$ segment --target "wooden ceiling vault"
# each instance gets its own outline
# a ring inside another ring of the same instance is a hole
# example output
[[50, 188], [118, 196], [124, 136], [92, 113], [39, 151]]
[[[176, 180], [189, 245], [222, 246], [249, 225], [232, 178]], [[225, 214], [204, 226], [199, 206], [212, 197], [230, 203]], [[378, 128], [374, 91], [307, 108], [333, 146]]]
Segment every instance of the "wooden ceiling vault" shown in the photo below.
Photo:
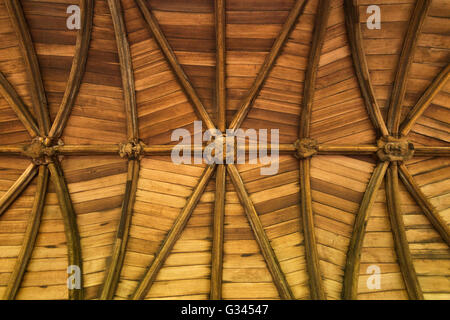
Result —
[[[450, 188], [449, 70], [450, 4], [447, 0], [191, 0], [90, 0], [68, 1], [0, 0], [0, 295], [5, 299], [340, 299], [450, 299]], [[260, 176], [259, 165], [174, 165], [170, 160], [170, 133], [178, 127], [192, 129], [194, 120], [201, 120], [207, 129], [280, 128], [280, 171], [275, 176]], [[66, 8], [73, 3], [81, 7], [81, 28], [77, 31], [65, 30]], [[367, 5], [380, 6], [382, 29], [368, 30], [365, 21]], [[366, 289], [366, 268], [372, 264], [381, 268], [381, 290]], [[82, 288], [70, 290], [66, 286], [68, 265], [82, 267]]]

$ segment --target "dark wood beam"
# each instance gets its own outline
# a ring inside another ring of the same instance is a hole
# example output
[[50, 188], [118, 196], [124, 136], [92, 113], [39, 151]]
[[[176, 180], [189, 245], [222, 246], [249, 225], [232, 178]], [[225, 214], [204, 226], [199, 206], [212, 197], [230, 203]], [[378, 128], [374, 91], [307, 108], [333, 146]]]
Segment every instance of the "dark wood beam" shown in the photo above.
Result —
[[297, 0], [290, 12], [288, 17], [274, 43], [269, 54], [267, 56], [251, 88], [241, 102], [239, 108], [229, 126], [229, 129], [236, 130], [239, 128], [250, 110], [254, 100], [261, 89], [280, 53], [282, 48], [299, 17], [303, 12], [308, 0]]
[[[80, 240], [76, 218], [76, 214], [74, 210], [69, 191], [59, 162], [56, 158], [55, 161], [48, 164], [51, 176], [51, 181], [53, 182], [56, 192], [63, 219], [68, 253], [68, 262], [69, 266], [76, 266], [83, 270]], [[82, 300], [84, 297], [84, 293], [82, 277], [82, 271], [80, 275], [81, 288], [79, 289], [74, 288], [69, 290], [69, 300]]]
[[206, 110], [198, 95], [178, 61], [174, 52], [162, 31], [156, 19], [151, 11], [148, 7], [145, 0], [136, 0], [139, 9], [146, 22], [149, 29], [160, 48], [168, 63], [170, 65], [178, 80], [194, 107], [198, 115], [205, 125], [207, 129], [215, 129], [214, 124]]
[[5, 4], [7, 9], [14, 29], [19, 41], [19, 45], [25, 66], [26, 73], [30, 83], [31, 99], [39, 127], [40, 135], [45, 136], [48, 134], [50, 121], [47, 102], [38, 60], [28, 27], [20, 1], [12, 0], [5, 0]]
[[439, 214], [436, 208], [433, 206], [417, 184], [407, 168], [405, 164], [399, 164], [399, 171], [400, 177], [409, 192], [423, 211], [426, 216], [435, 229], [441, 236], [444, 241], [450, 246], [450, 229], [447, 224]]
[[215, 0], [215, 20], [216, 42], [216, 85], [215, 89], [217, 110], [218, 110], [217, 119], [217, 126], [220, 131], [225, 132], [226, 128], [226, 82], [225, 84], [226, 76], [226, 33], [225, 29], [226, 23], [226, 17], [225, 13], [226, 9], [226, 0]]
[[32, 254], [35, 244], [39, 229], [47, 191], [49, 172], [47, 166], [39, 166], [39, 174], [37, 180], [37, 185], [33, 205], [26, 229], [22, 246], [17, 259], [7, 287], [4, 296], [4, 300], [13, 300], [16, 296], [21, 284], [24, 275]]
[[37, 173], [37, 166], [32, 163], [27, 168], [22, 174], [16, 181], [0, 199], [0, 217], [4, 213], [15, 200], [29, 184]]
[[405, 285], [410, 299], [419, 300], [423, 300], [423, 294], [416, 274], [411, 255], [407, 238], [400, 206], [400, 194], [398, 182], [398, 166], [396, 161], [390, 163], [387, 173], [386, 186], [386, 194], [387, 206], [389, 214], [394, 241], [394, 244]]
[[235, 165], [231, 164], [227, 164], [227, 169], [241, 203], [243, 206], [256, 240], [260, 248], [270, 273], [271, 273], [274, 283], [279, 293], [281, 299], [294, 299], [294, 296], [288, 283], [282, 271], [278, 260], [267, 236], [254, 206], [254, 205], [247, 192], [241, 177]]
[[93, 8], [94, 4], [94, 0], [80, 0], [80, 7], [81, 15], [80, 20], [80, 28], [78, 32], [74, 55], [71, 69], [59, 110], [53, 123], [48, 136], [52, 139], [58, 139], [62, 134], [65, 126], [69, 118], [72, 109], [79, 91], [86, 64], [91, 36], [93, 16], [94, 12]]
[[414, 106], [407, 115], [401, 126], [401, 135], [405, 136], [408, 135], [413, 126], [417, 120], [426, 110], [435, 96], [437, 95], [446, 83], [449, 78], [450, 74], [450, 64], [446, 64], [448, 65], [439, 73]]
[[216, 167], [214, 164], [206, 167], [198, 183], [194, 189], [191, 195], [187, 200], [186, 204], [176, 219], [172, 227], [169, 231], [166, 237], [162, 243], [152, 262], [131, 298], [134, 300], [139, 300], [143, 299], [153, 283], [157, 275], [170, 253], [173, 247], [180, 236], [206, 187]]
[[366, 225], [368, 220], [370, 211], [376, 198], [377, 193], [385, 175], [389, 162], [380, 162], [375, 168], [369, 181], [359, 209], [356, 215], [351, 238], [347, 254], [346, 266], [345, 268], [342, 299], [353, 300], [357, 299], [358, 283], [360, 264], [361, 250], [365, 234]]
[[368, 67], [363, 45], [362, 35], [359, 22], [359, 9], [357, 5], [355, 5], [353, 0], [344, 0], [345, 19], [348, 38], [354, 64], [355, 71], [359, 84], [362, 96], [364, 100], [368, 114], [379, 136], [388, 136], [389, 133], [379, 108], [371, 81]]
[[412, 63], [417, 42], [426, 16], [432, 0], [418, 0], [415, 5], [414, 10], [410, 19], [407, 32], [404, 41], [398, 64], [391, 95], [387, 119], [387, 127], [392, 136], [398, 136], [401, 117], [401, 112], [406, 91], [406, 86], [410, 67]]

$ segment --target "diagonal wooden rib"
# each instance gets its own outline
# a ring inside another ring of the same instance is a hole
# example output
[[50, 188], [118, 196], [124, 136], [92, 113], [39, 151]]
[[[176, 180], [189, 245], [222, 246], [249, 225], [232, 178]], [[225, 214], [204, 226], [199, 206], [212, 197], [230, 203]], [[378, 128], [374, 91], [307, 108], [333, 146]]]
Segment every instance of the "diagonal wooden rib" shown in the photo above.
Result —
[[[68, 251], [68, 260], [69, 266], [77, 266], [82, 270], [82, 260], [80, 240], [80, 237], [76, 220], [76, 214], [74, 210], [69, 191], [60, 165], [56, 158], [55, 161], [48, 164], [51, 176], [51, 181], [53, 182], [56, 192], [63, 219]], [[69, 289], [69, 300], [82, 300], [84, 297], [84, 293], [82, 279], [82, 271], [81, 272], [80, 276], [81, 288], [79, 289]]]
[[128, 173], [125, 194], [122, 206], [121, 220], [120, 221], [116, 237], [110, 266], [109, 267], [101, 294], [100, 299], [112, 299], [114, 295], [120, 277], [120, 273], [123, 265], [128, 238], [134, 204], [136, 196], [139, 175], [140, 161], [138, 160], [129, 160], [128, 165]]
[[450, 74], [450, 64], [447, 65], [436, 77], [431, 84], [426, 90], [415, 105], [410, 111], [407, 115], [401, 126], [401, 135], [406, 136], [410, 131], [417, 120], [426, 110], [435, 96], [437, 95], [446, 83], [449, 78]]
[[61, 136], [69, 117], [79, 91], [86, 64], [91, 36], [93, 15], [93, 0], [81, 0], [80, 3], [81, 16], [80, 25], [80, 29], [78, 32], [74, 56], [70, 73], [63, 98], [58, 112], [49, 133], [49, 138], [57, 139]]
[[198, 95], [178, 61], [175, 54], [162, 31], [156, 19], [151, 11], [148, 7], [145, 0], [135, 0], [154, 38], [158, 44], [167, 61], [171, 67], [188, 97], [193, 104], [198, 115], [208, 129], [215, 129], [214, 124], [206, 110]]
[[0, 217], [14, 201], [28, 185], [32, 180], [36, 174], [38, 170], [36, 165], [32, 163], [27, 168], [23, 173], [17, 180], [9, 189], [0, 199]]
[[294, 299], [294, 296], [284, 275], [279, 264], [279, 262], [275, 254], [254, 206], [254, 205], [247, 192], [237, 168], [232, 164], [228, 164], [227, 169], [241, 203], [244, 209], [260, 249], [265, 260], [281, 299]]
[[406, 90], [407, 79], [410, 67], [414, 57], [414, 53], [418, 38], [421, 32], [421, 29], [431, 3], [431, 0], [418, 0], [413, 11], [403, 45], [398, 64], [391, 95], [387, 119], [387, 127], [392, 136], [398, 136], [398, 132], [401, 118], [401, 111]]
[[230, 124], [229, 128], [236, 131], [241, 125], [250, 110], [254, 100], [261, 89], [280, 53], [282, 48], [299, 17], [303, 12], [308, 0], [297, 0], [290, 12], [288, 17], [281, 30], [263, 64], [260, 69], [258, 74], [252, 86], [249, 90], [247, 94], [241, 102], [239, 110], [237, 111]]
[[362, 35], [359, 22], [359, 15], [358, 6], [354, 4], [354, 0], [344, 0], [345, 19], [348, 38], [354, 64], [355, 71], [363, 98], [371, 121], [375, 128], [381, 136], [388, 136], [389, 134], [376, 99], [369, 73], [369, 71], [363, 45]]
[[19, 119], [30, 134], [32, 138], [39, 135], [39, 129], [32, 115], [27, 108], [20, 97], [4, 75], [0, 71], [0, 93], [5, 99], [17, 115]]
[[4, 297], [5, 300], [14, 300], [19, 289], [29, 261], [31, 257], [37, 236], [41, 220], [41, 216], [43, 211], [45, 198], [48, 185], [48, 177], [49, 175], [47, 166], [40, 166], [35, 196], [26, 231], [24, 236], [24, 240], [12, 274], [5, 292]]
[[445, 221], [442, 219], [437, 210], [430, 202], [417, 184], [407, 168], [404, 164], [399, 164], [399, 171], [400, 177], [409, 192], [414, 199], [421, 208], [435, 229], [441, 236], [444, 241], [450, 246], [450, 229]]
[[188, 199], [185, 206], [176, 219], [172, 227], [165, 238], [156, 254], [154, 259], [145, 274], [132, 297], [133, 300], [138, 300], [143, 299], [153, 283], [156, 277], [158, 272], [163, 265], [172, 249], [185, 227], [212, 175], [217, 165], [213, 164], [206, 167], [198, 183], [194, 189], [191, 195]]
[[50, 119], [48, 111], [47, 101], [40, 71], [38, 60], [32, 41], [28, 26], [26, 22], [22, 7], [20, 1], [12, 0], [4, 0], [12, 23], [18, 38], [22, 56], [24, 60], [27, 75], [29, 78], [31, 93], [31, 98], [38, 124], [41, 136], [46, 136], [48, 132], [49, 128]]
[[358, 280], [360, 265], [361, 250], [364, 238], [366, 225], [369, 217], [369, 213], [375, 200], [378, 190], [385, 175], [389, 162], [380, 162], [375, 169], [369, 181], [359, 209], [355, 219], [352, 235], [349, 246], [347, 256], [343, 287], [343, 299], [357, 299], [357, 294]]
[[398, 167], [397, 162], [391, 162], [387, 172], [386, 187], [386, 194], [387, 206], [390, 218], [394, 241], [394, 243], [398, 258], [400, 267], [407, 291], [410, 299], [419, 300], [423, 300], [423, 296], [411, 257], [410, 251], [400, 207], [400, 195], [398, 181]]

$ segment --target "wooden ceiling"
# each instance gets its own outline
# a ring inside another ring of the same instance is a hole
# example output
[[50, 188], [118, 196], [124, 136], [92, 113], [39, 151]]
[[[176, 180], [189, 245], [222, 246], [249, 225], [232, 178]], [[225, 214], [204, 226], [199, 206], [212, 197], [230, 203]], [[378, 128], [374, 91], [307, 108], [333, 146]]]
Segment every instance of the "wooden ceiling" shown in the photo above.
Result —
[[[450, 87], [449, 78], [450, 46], [450, 1], [444, 0], [73, 0], [0, 0], [0, 297], [11, 299], [450, 299]], [[195, 120], [202, 120], [204, 128], [280, 129], [279, 173], [271, 176], [260, 175], [261, 164], [174, 164], [171, 159], [173, 129], [185, 128], [193, 132]], [[67, 6], [75, 4], [81, 8], [81, 27], [79, 31], [66, 28]], [[368, 5], [378, 5], [381, 10], [381, 29], [368, 29], [366, 23]], [[74, 265], [82, 268], [81, 289], [67, 288], [67, 267]], [[369, 265], [381, 269], [381, 289], [367, 288]]]

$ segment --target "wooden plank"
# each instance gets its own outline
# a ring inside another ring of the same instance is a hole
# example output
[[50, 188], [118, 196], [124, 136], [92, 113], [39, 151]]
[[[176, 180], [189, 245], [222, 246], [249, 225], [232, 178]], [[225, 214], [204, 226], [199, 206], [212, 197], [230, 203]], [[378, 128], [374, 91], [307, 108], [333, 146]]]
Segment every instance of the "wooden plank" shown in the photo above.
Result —
[[198, 183], [194, 189], [185, 206], [177, 217], [172, 227], [165, 238], [154, 258], [150, 266], [142, 279], [139, 283], [137, 288], [132, 297], [133, 300], [137, 300], [144, 299], [146, 294], [155, 280], [157, 274], [163, 265], [180, 235], [184, 229], [202, 194], [217, 165], [213, 164], [206, 167]]
[[273, 45], [270, 52], [265, 59], [253, 84], [241, 102], [239, 108], [231, 122], [229, 128], [233, 130], [237, 130], [244, 120], [250, 110], [254, 100], [261, 89], [281, 51], [282, 48], [299, 17], [303, 12], [308, 1], [306, 0], [297, 0], [291, 10], [287, 19]]
[[49, 135], [50, 139], [58, 139], [62, 134], [65, 126], [68, 120], [76, 98], [78, 94], [81, 83], [84, 73], [89, 49], [89, 45], [91, 37], [92, 25], [94, 10], [93, 8], [94, 4], [94, 0], [80, 0], [80, 7], [81, 14], [80, 21], [80, 28], [78, 32], [74, 56], [71, 69], [64, 94], [60, 107], [50, 130]]
[[347, 255], [346, 266], [344, 276], [343, 291], [342, 295], [344, 299], [356, 299], [357, 297], [358, 279], [360, 267], [361, 250], [364, 238], [366, 225], [368, 221], [369, 213], [375, 201], [377, 193], [386, 172], [389, 162], [380, 162], [375, 169], [368, 184], [356, 217]]
[[387, 204], [394, 240], [394, 245], [396, 250], [403, 279], [410, 299], [419, 300], [423, 300], [423, 294], [414, 267], [410, 251], [400, 207], [400, 195], [398, 183], [398, 167], [397, 162], [391, 162], [387, 172], [386, 189], [385, 187]]
[[244, 208], [251, 227], [255, 236], [255, 238], [260, 248], [269, 270], [272, 276], [272, 278], [281, 298], [284, 299], [294, 299], [294, 296], [282, 271], [278, 260], [269, 241], [254, 205], [247, 192], [241, 177], [235, 165], [231, 164], [227, 164], [227, 169], [241, 203]]
[[215, 7], [216, 53], [216, 101], [218, 113], [217, 118], [217, 126], [220, 131], [225, 132], [226, 128], [226, 68], [226, 34], [225, 29], [226, 21], [226, 17], [225, 13], [226, 9], [226, 0], [215, 0]]
[[436, 208], [433, 206], [417, 184], [407, 168], [404, 164], [400, 164], [399, 169], [400, 177], [409, 192], [423, 211], [425, 215], [438, 233], [439, 233], [444, 241], [450, 246], [450, 229], [445, 221], [441, 217], [438, 212]]
[[37, 186], [32, 209], [27, 225], [27, 227], [21, 249], [7, 287], [4, 294], [4, 300], [13, 300], [16, 296], [21, 284], [24, 275], [32, 254], [35, 244], [40, 225], [42, 212], [44, 207], [44, 203], [47, 192], [49, 172], [47, 166], [39, 166], [39, 173], [37, 182]]
[[37, 166], [32, 162], [16, 181], [0, 199], [0, 217], [8, 208], [29, 184], [37, 173]]
[[361, 92], [370, 118], [379, 135], [384, 136], [389, 135], [387, 127], [381, 114], [370, 77], [369, 71], [363, 45], [362, 33], [360, 27], [358, 9], [353, 0], [344, 0], [345, 19], [350, 46], [356, 74], [360, 87]]
[[84, 297], [84, 292], [82, 274], [82, 257], [81, 252], [80, 237], [76, 220], [76, 216], [64, 176], [58, 160], [47, 164], [51, 175], [51, 179], [54, 185], [56, 192], [64, 223], [64, 229], [66, 237], [68, 254], [68, 260], [69, 266], [76, 266], [80, 268], [80, 280], [81, 288], [79, 289], [74, 288], [69, 290], [69, 300], [82, 300]]
[[22, 7], [19, 1], [11, 0], [5, 0], [5, 4], [7, 9], [14, 29], [19, 41], [19, 46], [25, 65], [26, 73], [29, 79], [32, 102], [39, 127], [40, 136], [45, 136], [48, 134], [50, 123], [50, 119], [48, 111], [48, 106], [40, 70], [38, 60], [27, 23], [24, 15]]
[[403, 44], [402, 50], [400, 55], [393, 86], [390, 101], [387, 118], [387, 126], [391, 135], [397, 136], [399, 129], [401, 117], [401, 111], [406, 91], [406, 86], [410, 67], [414, 58], [414, 54], [417, 42], [426, 16], [432, 0], [418, 0], [415, 5], [414, 10], [410, 19], [408, 29]]
[[128, 165], [128, 172], [125, 193], [124, 199], [122, 203], [122, 208], [121, 217], [114, 244], [113, 252], [110, 263], [100, 297], [100, 299], [113, 299], [120, 277], [124, 259], [132, 216], [134, 204], [136, 197], [137, 188], [139, 176], [140, 162], [139, 160], [129, 160]]

